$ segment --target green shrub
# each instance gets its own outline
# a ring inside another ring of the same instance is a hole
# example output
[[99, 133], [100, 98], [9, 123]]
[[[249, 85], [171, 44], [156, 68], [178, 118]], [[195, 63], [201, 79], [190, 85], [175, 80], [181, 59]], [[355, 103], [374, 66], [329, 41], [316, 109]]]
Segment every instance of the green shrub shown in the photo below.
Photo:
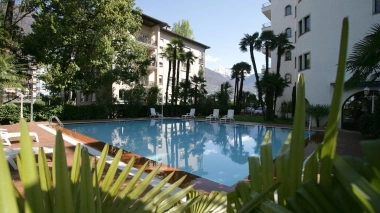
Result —
[[7, 103], [9, 104], [4, 104], [0, 106], [0, 122], [2, 125], [13, 124], [18, 122], [20, 118], [20, 106], [12, 103]]
[[373, 115], [369, 113], [368, 113], [360, 116], [358, 121], [359, 129], [359, 130], [363, 136], [372, 136], [372, 138], [375, 134], [374, 124], [375, 120]]

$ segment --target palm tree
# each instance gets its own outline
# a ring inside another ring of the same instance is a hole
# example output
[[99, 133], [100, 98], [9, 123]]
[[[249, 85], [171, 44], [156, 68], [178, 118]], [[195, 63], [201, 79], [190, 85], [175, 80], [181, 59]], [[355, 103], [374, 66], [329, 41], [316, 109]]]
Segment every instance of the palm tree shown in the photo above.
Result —
[[[277, 68], [276, 70], [278, 75], [280, 75], [280, 72], [281, 58], [285, 53], [285, 52], [293, 50], [295, 47], [289, 41], [286, 33], [282, 32], [275, 37], [275, 40], [277, 48]], [[277, 89], [274, 95], [274, 109], [276, 109], [276, 105], [277, 99], [279, 96]]]
[[207, 94], [207, 91], [205, 90], [206, 84], [205, 86], [206, 81], [203, 76], [199, 76], [195, 75], [191, 77], [190, 76], [191, 82], [193, 85], [194, 86], [192, 90], [194, 101], [194, 105], [196, 106], [198, 102], [198, 98]]
[[185, 57], [185, 53], [182, 48], [178, 50], [177, 59], [178, 57], [177, 64], [177, 77], [176, 81], [175, 98], [175, 103], [176, 107], [178, 104], [178, 100], [180, 84], [179, 79], [180, 81], [180, 75], [181, 63], [184, 63], [186, 61]]
[[239, 75], [240, 73], [232, 67], [231, 70], [231, 80], [235, 79], [235, 83], [234, 96], [234, 104], [236, 105], [237, 100], [236, 100], [238, 95], [239, 87]]
[[188, 91], [190, 87], [189, 77], [190, 71], [190, 65], [194, 63], [197, 58], [193, 53], [192, 51], [189, 51], [185, 53], [186, 65], [186, 76], [185, 80], [184, 95], [184, 102], [186, 105], [187, 101]]
[[289, 42], [288, 38], [286, 33], [282, 32], [275, 37], [275, 40], [277, 48], [277, 70], [276, 68], [277, 74], [281, 74], [280, 73], [281, 57], [285, 54], [285, 52], [292, 50], [295, 48], [292, 44], [293, 43]]
[[259, 34], [260, 33], [256, 32], [255, 33], [251, 35], [247, 34], [244, 35], [244, 38], [242, 38], [239, 44], [241, 52], [246, 52], [248, 51], [247, 47], [249, 47], [250, 56], [255, 75], [257, 91], [258, 91], [258, 95], [259, 103], [264, 110], [264, 103], [262, 97], [262, 89], [260, 84], [260, 80], [254, 56], [253, 50], [261, 50], [261, 40], [257, 38], [259, 38]]
[[169, 43], [166, 48], [165, 48], [163, 53], [161, 53], [162, 56], [166, 58], [169, 62], [168, 75], [167, 79], [167, 83], [165, 97], [165, 103], [167, 106], [168, 100], [168, 91], [170, 83], [170, 76], [172, 67], [173, 53], [174, 50], [172, 45]]
[[346, 66], [347, 66], [347, 72], [352, 73], [352, 76], [346, 81], [345, 86], [348, 89], [356, 87], [359, 82], [368, 81], [366, 80], [374, 81], [380, 77], [380, 68], [379, 64], [380, 60], [380, 54], [379, 50], [380, 44], [380, 24], [374, 24], [370, 30], [370, 33], [361, 40], [356, 43], [353, 47], [353, 51], [348, 58]]
[[228, 106], [230, 98], [230, 94], [232, 93], [230, 89], [233, 86], [229, 83], [231, 82], [226, 81], [226, 82], [221, 84], [221, 88], [220, 92], [217, 93], [219, 105], [222, 107], [227, 108], [224, 106]]
[[175, 90], [176, 76], [175, 74], [177, 66], [177, 60], [178, 52], [181, 52], [184, 46], [184, 45], [181, 39], [177, 38], [173, 38], [170, 43], [172, 45], [173, 49], [173, 69], [172, 86], [172, 93], [171, 102], [172, 106], [175, 98]]
[[245, 77], [245, 74], [250, 74], [251, 68], [251, 67], [248, 63], [244, 62], [240, 62], [238, 63], [233, 65], [232, 70], [233, 70], [237, 73], [238, 73], [240, 80], [240, 87], [239, 91], [236, 105], [240, 110], [241, 104], [241, 103], [243, 95], [243, 85]]
[[288, 86], [288, 84], [284, 81], [286, 80], [279, 75], [280, 74], [274, 73], [267, 73], [266, 75], [265, 73], [261, 81], [261, 84], [265, 93], [265, 99], [267, 108], [265, 112], [263, 113], [266, 113], [266, 117], [265, 115], [266, 120], [273, 120], [274, 118], [274, 94], [276, 93], [280, 95], [282, 95], [284, 91], [284, 88]]
[[269, 73], [269, 57], [270, 51], [272, 51], [276, 48], [276, 44], [275, 39], [276, 37], [272, 30], [266, 30], [262, 32], [259, 38], [259, 39], [261, 42], [262, 48], [266, 49], [265, 50], [266, 60], [266, 66], [265, 73], [263, 74]]

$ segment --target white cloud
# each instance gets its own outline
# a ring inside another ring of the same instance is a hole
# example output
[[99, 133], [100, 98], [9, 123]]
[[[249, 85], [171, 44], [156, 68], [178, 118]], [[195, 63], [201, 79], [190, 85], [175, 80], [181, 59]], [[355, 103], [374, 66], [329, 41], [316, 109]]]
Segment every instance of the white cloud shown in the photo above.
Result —
[[221, 59], [220, 58], [214, 57], [210, 55], [206, 55], [205, 60], [208, 62], [217, 62]]

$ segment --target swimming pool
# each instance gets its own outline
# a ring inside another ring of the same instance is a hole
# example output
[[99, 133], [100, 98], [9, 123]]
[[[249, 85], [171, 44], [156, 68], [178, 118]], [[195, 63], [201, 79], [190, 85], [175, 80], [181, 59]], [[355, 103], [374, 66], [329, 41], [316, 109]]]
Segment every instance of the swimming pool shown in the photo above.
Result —
[[[98, 140], [134, 153], [155, 161], [210, 180], [230, 187], [248, 176], [248, 156], [258, 156], [260, 153], [260, 145], [264, 137], [267, 130], [272, 130], [272, 141], [273, 157], [275, 157], [290, 132], [290, 129], [248, 125], [240, 125], [232, 123], [225, 124], [213, 122], [199, 122], [192, 120], [168, 119], [161, 120], [146, 120], [72, 124], [64, 124], [66, 128]], [[305, 138], [309, 137], [311, 133], [305, 132]]]

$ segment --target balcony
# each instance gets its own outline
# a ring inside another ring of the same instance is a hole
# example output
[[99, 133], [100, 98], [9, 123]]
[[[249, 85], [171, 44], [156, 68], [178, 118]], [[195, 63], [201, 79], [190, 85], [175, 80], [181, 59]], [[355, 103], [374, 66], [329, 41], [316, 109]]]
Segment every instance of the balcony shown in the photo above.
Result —
[[271, 19], [271, 3], [269, 2], [265, 3], [262, 5], [262, 12], [270, 21]]
[[266, 23], [262, 24], [262, 32], [267, 30], [271, 30], [271, 22]]
[[157, 70], [157, 62], [156, 61], [152, 61], [149, 65], [147, 69], [148, 70], [148, 74], [150, 74], [154, 71]]
[[152, 40], [150, 36], [147, 34], [142, 33], [138, 33], [135, 38], [136, 38], [137, 41], [145, 46], [150, 47], [148, 48], [153, 49], [157, 48], [157, 44], [155, 40]]

